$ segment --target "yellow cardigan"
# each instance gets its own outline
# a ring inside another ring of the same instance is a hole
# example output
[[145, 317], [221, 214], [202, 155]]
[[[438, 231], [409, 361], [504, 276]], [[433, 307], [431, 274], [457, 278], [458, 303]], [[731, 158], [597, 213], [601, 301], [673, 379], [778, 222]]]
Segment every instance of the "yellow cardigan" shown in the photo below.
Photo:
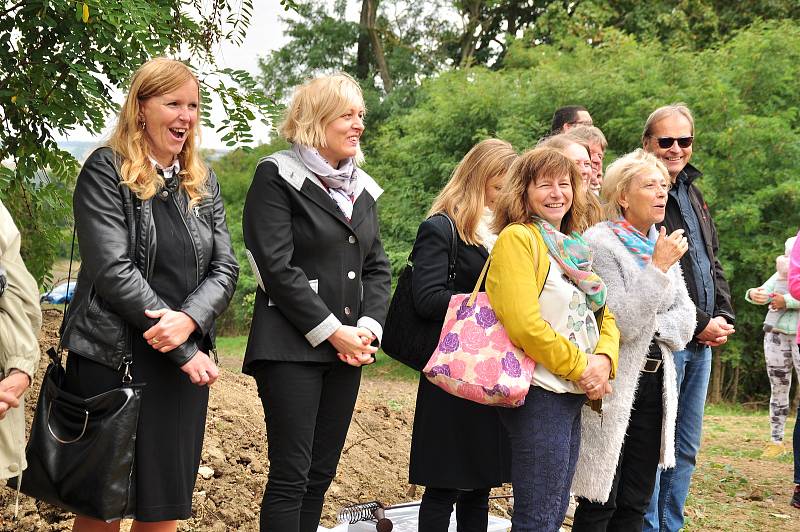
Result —
[[[548, 250], [542, 237], [533, 225], [512, 224], [501, 232], [494, 247], [486, 281], [486, 291], [492, 307], [513, 343], [555, 375], [570, 381], [576, 381], [580, 379], [587, 365], [587, 355], [565, 337], [559, 334], [541, 317], [538, 297], [545, 283], [549, 269]], [[601, 333], [594, 353], [607, 355], [612, 362], [611, 379], [615, 376], [618, 362], [619, 334], [613, 316], [607, 307], [603, 307], [600, 328]]]

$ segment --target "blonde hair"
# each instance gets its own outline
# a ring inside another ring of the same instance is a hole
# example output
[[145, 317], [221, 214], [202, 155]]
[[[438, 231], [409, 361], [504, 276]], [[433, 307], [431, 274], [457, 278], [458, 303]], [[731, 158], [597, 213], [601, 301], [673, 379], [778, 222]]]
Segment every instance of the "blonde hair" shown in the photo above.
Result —
[[598, 127], [594, 126], [581, 125], [569, 129], [568, 132], [564, 133], [568, 138], [582, 144], [585, 144], [587, 147], [592, 144], [599, 144], [604, 151], [608, 148], [608, 143], [606, 137]]
[[571, 145], [576, 144], [583, 147], [587, 150], [587, 156], [590, 156], [589, 146], [587, 142], [572, 138], [566, 133], [562, 133], [547, 137], [545, 137], [536, 144], [537, 149], [546, 147], [556, 149], [562, 151], [568, 149]]
[[[325, 132], [327, 126], [337, 118], [349, 110], [354, 103], [364, 107], [362, 91], [357, 81], [348, 74], [340, 73], [332, 75], [317, 77], [295, 88], [284, 118], [278, 129], [280, 135], [291, 143], [296, 143], [315, 148], [327, 148]], [[365, 159], [358, 145], [355, 158], [358, 165]]]
[[[177, 90], [189, 80], [194, 81], [198, 88], [198, 106], [200, 101], [199, 81], [188, 67], [180, 61], [159, 57], [144, 63], [134, 74], [131, 80], [129, 91], [119, 113], [116, 126], [109, 139], [108, 144], [121, 159], [120, 173], [121, 183], [128, 187], [140, 200], [151, 199], [164, 185], [164, 178], [157, 173], [150, 159], [150, 149], [141, 116], [141, 104], [145, 100]], [[200, 129], [196, 124], [186, 134], [186, 139], [178, 158], [180, 165], [180, 183], [188, 195], [190, 209], [200, 201], [207, 192], [208, 169], [201, 159], [199, 152]]]
[[653, 111], [646, 120], [641, 138], [643, 145], [652, 134], [652, 129], [654, 125], [669, 116], [676, 115], [680, 115], [687, 119], [690, 124], [692, 135], [694, 135], [694, 119], [690, 110], [685, 103], [678, 102], [672, 104], [660, 107]]
[[477, 143], [464, 157], [455, 168], [449, 181], [435, 199], [428, 215], [431, 216], [437, 213], [446, 213], [453, 221], [462, 240], [471, 245], [483, 244], [478, 234], [478, 228], [486, 201], [485, 192], [488, 181], [498, 175], [505, 175], [518, 155], [510, 143], [498, 139], [490, 138]]
[[495, 206], [492, 230], [498, 233], [507, 226], [514, 223], [529, 223], [533, 215], [530, 209], [527, 190], [530, 183], [547, 178], [558, 178], [569, 174], [573, 194], [572, 205], [562, 220], [561, 233], [582, 232], [591, 225], [587, 196], [577, 165], [556, 148], [533, 148], [519, 156], [508, 171], [504, 188]]
[[667, 168], [659, 158], [640, 148], [615, 160], [607, 169], [601, 191], [601, 195], [605, 203], [604, 208], [607, 219], [616, 219], [623, 216], [622, 208], [619, 204], [620, 195], [629, 189], [632, 182], [638, 177], [650, 172], [656, 171], [660, 172], [667, 182], [671, 182]]

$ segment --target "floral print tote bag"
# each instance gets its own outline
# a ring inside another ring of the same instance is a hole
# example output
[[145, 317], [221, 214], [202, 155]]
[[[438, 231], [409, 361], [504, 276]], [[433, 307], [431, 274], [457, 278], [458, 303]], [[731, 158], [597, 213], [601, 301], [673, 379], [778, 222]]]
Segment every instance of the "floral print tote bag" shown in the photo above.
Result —
[[513, 344], [495, 314], [485, 292], [478, 292], [488, 268], [490, 257], [486, 263], [471, 294], [452, 295], [437, 347], [427, 364], [422, 370], [428, 380], [452, 395], [483, 404], [504, 407], [517, 407], [523, 405], [531, 383], [535, 365], [534, 360]]

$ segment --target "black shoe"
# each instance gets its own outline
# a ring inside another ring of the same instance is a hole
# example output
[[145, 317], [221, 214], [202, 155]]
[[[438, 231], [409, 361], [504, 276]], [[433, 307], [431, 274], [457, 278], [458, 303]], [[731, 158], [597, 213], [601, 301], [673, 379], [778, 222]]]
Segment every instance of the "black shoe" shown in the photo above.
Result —
[[792, 507], [799, 509], [800, 509], [800, 484], [796, 484], [795, 487], [793, 495], [790, 503]]

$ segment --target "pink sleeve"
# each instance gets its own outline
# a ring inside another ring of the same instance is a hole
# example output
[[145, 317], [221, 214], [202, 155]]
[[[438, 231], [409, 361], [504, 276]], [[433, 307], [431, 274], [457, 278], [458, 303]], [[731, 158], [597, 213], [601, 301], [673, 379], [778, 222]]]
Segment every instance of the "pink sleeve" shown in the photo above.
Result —
[[796, 298], [800, 298], [800, 231], [798, 234], [798, 239], [796, 240], [791, 252], [788, 279], [789, 293]]

